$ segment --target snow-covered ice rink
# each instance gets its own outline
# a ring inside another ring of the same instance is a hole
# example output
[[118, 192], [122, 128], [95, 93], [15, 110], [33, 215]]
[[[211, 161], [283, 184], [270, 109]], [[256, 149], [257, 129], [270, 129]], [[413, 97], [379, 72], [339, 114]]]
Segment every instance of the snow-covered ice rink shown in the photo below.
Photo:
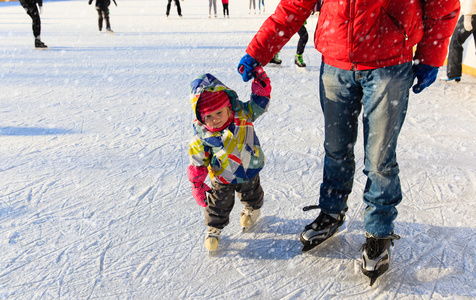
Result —
[[[206, 228], [203, 223], [203, 211], [194, 201], [186, 174], [192, 115], [189, 99], [189, 83], [198, 75], [209, 72], [237, 91], [243, 101], [249, 98], [251, 84], [243, 82], [235, 69], [247, 45], [264, 20], [274, 9], [278, 0], [266, 0], [266, 14], [248, 14], [248, 1], [230, 1], [230, 18], [225, 20], [218, 0], [219, 18], [208, 18], [208, 0], [181, 0], [184, 18], [179, 18], [173, 4], [169, 19], [165, 17], [166, 1], [117, 0], [110, 8], [113, 35], [98, 32], [96, 10], [85, 1], [45, 1], [42, 16], [42, 39], [50, 48], [44, 51], [34, 49], [30, 18], [17, 2], [0, 2], [0, 299], [475, 299], [476, 292], [476, 77], [465, 76], [460, 84], [437, 82], [419, 95], [411, 94], [408, 114], [399, 141], [398, 154], [404, 198], [399, 208], [396, 231], [403, 238], [396, 242], [391, 267], [372, 287], [360, 270], [360, 247], [364, 241], [362, 192], [364, 187], [362, 136], [356, 146], [357, 171], [346, 224], [337, 236], [307, 254], [302, 254], [299, 234], [317, 215], [317, 211], [303, 212], [301, 207], [317, 203], [323, 164], [323, 118], [318, 97], [320, 54], [314, 49], [311, 37], [303, 56], [308, 66], [306, 71], [295, 69], [293, 61], [298, 37], [294, 36], [281, 52], [282, 67], [265, 67], [273, 86], [270, 110], [254, 124], [267, 157], [267, 165], [260, 174], [266, 195], [260, 223], [248, 232], [242, 233], [239, 222], [242, 203], [236, 202], [229, 226], [224, 229], [217, 253], [210, 258], [203, 245]], [[311, 16], [307, 28], [312, 38], [318, 16]], [[446, 72], [442, 66], [439, 77]]]

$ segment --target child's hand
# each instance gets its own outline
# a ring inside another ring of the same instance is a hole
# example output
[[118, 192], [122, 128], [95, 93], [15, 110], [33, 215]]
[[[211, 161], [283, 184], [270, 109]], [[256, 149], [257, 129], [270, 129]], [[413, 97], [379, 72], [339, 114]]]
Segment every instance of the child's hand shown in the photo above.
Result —
[[263, 68], [259, 66], [253, 70], [253, 75], [254, 79], [252, 83], [252, 93], [257, 94], [255, 95], [269, 97], [271, 92], [271, 83], [269, 78]]
[[188, 169], [188, 178], [191, 183], [192, 181], [192, 194], [198, 205], [202, 207], [207, 207], [206, 200], [206, 192], [211, 190], [209, 186], [206, 184], [204, 182], [207, 176], [208, 172], [207, 168], [204, 166], [199, 166], [199, 167], [190, 165]]
[[206, 193], [206, 192], [211, 190], [211, 189], [207, 184], [203, 183], [194, 183], [192, 187], [192, 194], [195, 200], [199, 206], [203, 207], [207, 207], [206, 198], [207, 200]]

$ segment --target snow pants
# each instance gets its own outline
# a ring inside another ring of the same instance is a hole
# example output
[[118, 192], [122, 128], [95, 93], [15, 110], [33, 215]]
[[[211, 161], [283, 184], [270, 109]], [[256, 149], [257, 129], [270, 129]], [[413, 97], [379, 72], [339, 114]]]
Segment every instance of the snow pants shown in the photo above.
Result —
[[450, 40], [448, 57], [447, 66], [447, 77], [450, 78], [461, 77], [462, 75], [463, 46], [466, 40], [472, 35], [476, 46], [476, 15], [473, 15], [471, 19], [472, 27], [473, 27], [471, 31], [466, 31], [464, 27], [464, 17], [462, 16], [460, 17]]
[[35, 38], [39, 37], [41, 32], [41, 22], [39, 14], [39, 11], [35, 1], [20, 0], [20, 2], [22, 6], [30, 17], [31, 17], [32, 21], [32, 26], [33, 34]]
[[212, 193], [208, 195], [208, 205], [205, 209], [205, 225], [219, 229], [223, 229], [229, 222], [229, 216], [233, 208], [235, 201], [235, 192], [237, 193], [238, 197], [244, 205], [257, 209], [261, 208], [263, 204], [264, 194], [263, 190], [260, 184], [260, 179], [259, 174], [247, 182], [238, 184], [222, 184], [212, 179]]
[[322, 63], [320, 74], [320, 99], [325, 121], [325, 151], [323, 181], [320, 188], [319, 207], [326, 213], [341, 213], [347, 209], [347, 198], [352, 189], [355, 170], [354, 146], [357, 139], [358, 116], [363, 108], [364, 174], [368, 177], [362, 199], [367, 206], [364, 216], [364, 225], [366, 232], [376, 237], [387, 237], [393, 232], [397, 211], [396, 206], [402, 201], [402, 195], [399, 177], [399, 169], [396, 158], [397, 140], [406, 115], [410, 89], [413, 79], [412, 62], [399, 65], [363, 71], [344, 70]]

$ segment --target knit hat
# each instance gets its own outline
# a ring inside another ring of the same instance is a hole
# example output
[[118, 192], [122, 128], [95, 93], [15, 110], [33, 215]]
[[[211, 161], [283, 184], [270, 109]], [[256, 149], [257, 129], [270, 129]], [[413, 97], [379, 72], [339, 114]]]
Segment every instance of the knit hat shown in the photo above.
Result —
[[231, 106], [230, 100], [228, 94], [224, 90], [216, 92], [204, 91], [202, 92], [198, 101], [198, 108], [197, 110], [201, 117], [205, 116], [217, 110], [227, 106]]

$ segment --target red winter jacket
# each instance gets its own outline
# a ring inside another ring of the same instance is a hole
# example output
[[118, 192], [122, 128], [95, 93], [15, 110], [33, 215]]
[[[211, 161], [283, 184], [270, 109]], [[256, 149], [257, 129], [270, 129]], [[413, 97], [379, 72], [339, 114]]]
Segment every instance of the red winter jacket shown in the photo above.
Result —
[[[335, 67], [348, 70], [365, 70], [395, 65], [412, 61], [413, 55], [413, 46], [418, 45], [414, 58], [425, 64], [438, 67], [443, 65], [447, 52], [449, 40], [457, 21], [460, 7], [459, 0], [324, 0], [319, 17], [315, 35], [315, 48], [322, 53], [324, 62]], [[267, 64], [271, 59], [289, 40], [299, 29], [310, 14], [317, 0], [281, 0], [274, 13], [263, 24], [248, 46], [246, 52], [263, 65]]]

